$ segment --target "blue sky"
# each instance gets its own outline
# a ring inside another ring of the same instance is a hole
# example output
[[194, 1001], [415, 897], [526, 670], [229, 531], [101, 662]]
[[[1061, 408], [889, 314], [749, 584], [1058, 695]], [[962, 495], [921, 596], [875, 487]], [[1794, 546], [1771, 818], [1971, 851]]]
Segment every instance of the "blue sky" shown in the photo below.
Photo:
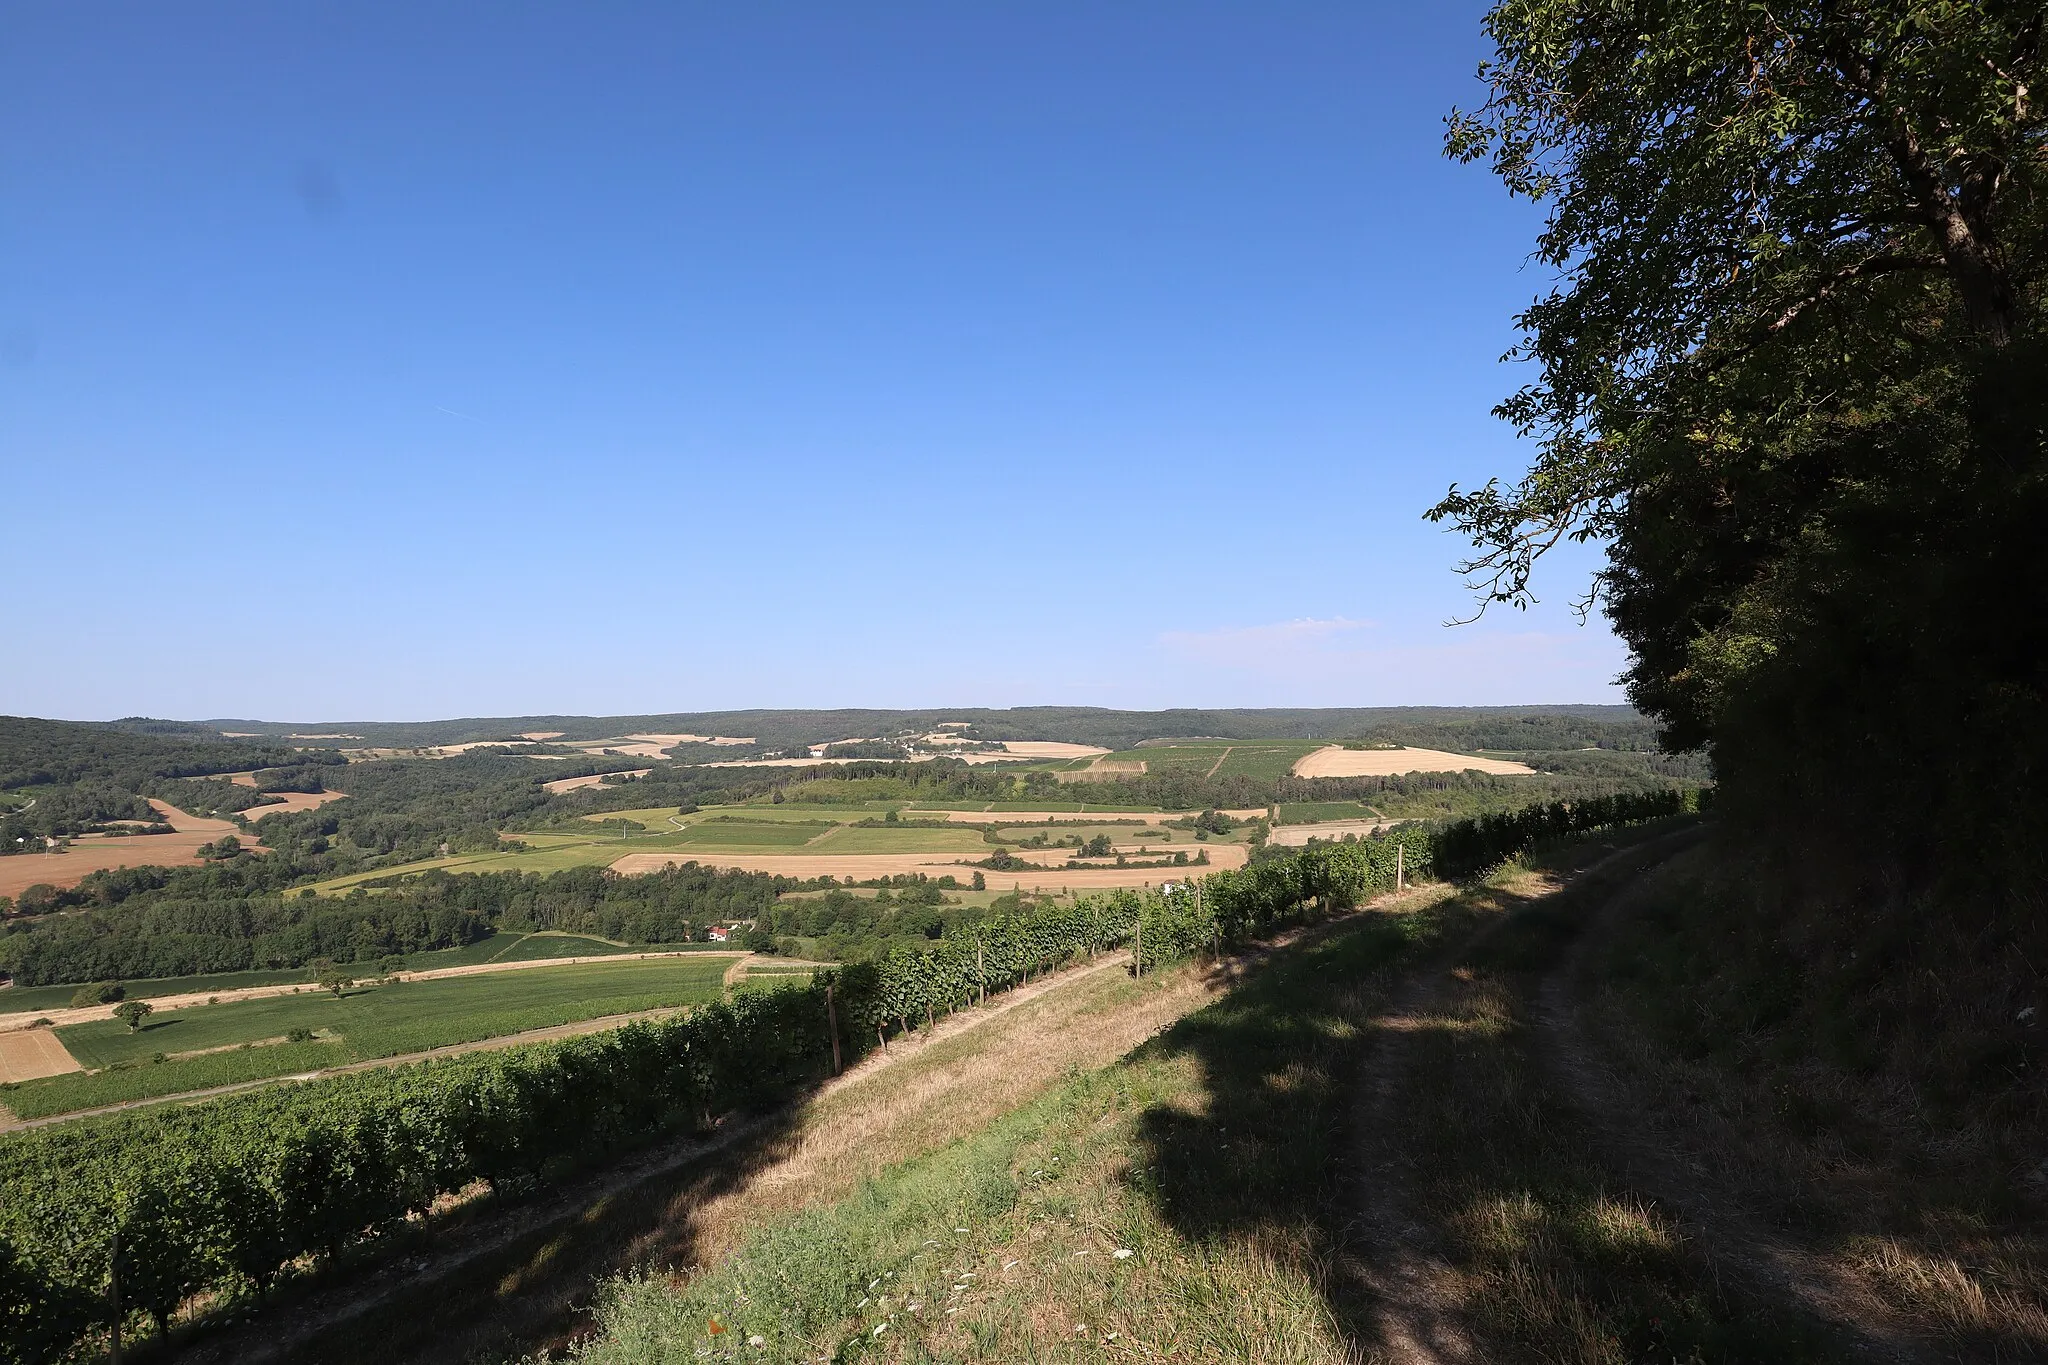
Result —
[[1577, 550], [1544, 575], [1542, 607], [1445, 630], [1472, 602], [1452, 571], [1462, 546], [1419, 515], [1451, 483], [1519, 471], [1528, 454], [1488, 410], [1521, 376], [1497, 362], [1544, 274], [1527, 260], [1537, 220], [1480, 170], [1441, 159], [1442, 114], [1477, 97], [1478, 4], [1032, 4], [0, 5], [0, 526], [12, 588], [0, 650], [0, 711], [74, 717], [140, 714], [306, 719], [647, 712], [761, 705], [1345, 705], [1618, 700], [1619, 643], [1568, 610], [1594, 560]]

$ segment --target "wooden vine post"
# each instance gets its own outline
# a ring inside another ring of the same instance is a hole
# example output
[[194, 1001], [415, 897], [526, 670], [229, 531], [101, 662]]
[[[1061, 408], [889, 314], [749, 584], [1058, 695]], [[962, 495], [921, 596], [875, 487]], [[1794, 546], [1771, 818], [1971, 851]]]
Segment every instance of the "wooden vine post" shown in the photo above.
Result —
[[843, 1071], [839, 1027], [837, 1021], [833, 982], [827, 982], [825, 994], [833, 1061], [833, 1069], [835, 1076]]
[[1397, 892], [1405, 890], [1405, 844], [1397, 841]]
[[1142, 978], [1143, 962], [1142, 919], [1142, 910], [1135, 920], [1135, 945], [1134, 962], [1135, 968], [1134, 975]]
[[122, 1354], [121, 1332], [122, 1324], [122, 1303], [119, 1284], [118, 1267], [120, 1248], [120, 1236], [117, 1228], [112, 1234], [109, 1268], [109, 1293], [112, 1321], [109, 1358], [110, 1365], [120, 1365]]
[[984, 949], [981, 940], [977, 939], [976, 949], [977, 953], [977, 966], [976, 970], [979, 993], [979, 1004], [985, 1007], [986, 1001], [986, 979], [984, 959]]

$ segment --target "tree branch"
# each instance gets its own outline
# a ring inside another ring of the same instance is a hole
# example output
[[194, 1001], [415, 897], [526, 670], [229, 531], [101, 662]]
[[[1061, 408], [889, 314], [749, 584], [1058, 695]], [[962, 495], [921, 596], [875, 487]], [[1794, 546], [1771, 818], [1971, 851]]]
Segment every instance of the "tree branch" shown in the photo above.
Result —
[[1766, 334], [1774, 334], [1781, 331], [1811, 306], [1831, 296], [1844, 287], [1859, 280], [1911, 270], [1941, 270], [1946, 268], [1946, 262], [1939, 258], [1886, 253], [1871, 257], [1841, 269], [1804, 295], [1790, 303], [1777, 318], [1763, 329]]

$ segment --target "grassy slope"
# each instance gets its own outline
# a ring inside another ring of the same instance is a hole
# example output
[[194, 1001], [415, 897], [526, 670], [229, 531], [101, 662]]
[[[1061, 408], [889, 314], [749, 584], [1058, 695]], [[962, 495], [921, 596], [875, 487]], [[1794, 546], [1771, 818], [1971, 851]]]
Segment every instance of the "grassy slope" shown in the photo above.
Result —
[[598, 1312], [604, 1335], [583, 1350], [586, 1360], [622, 1365], [748, 1354], [746, 1337], [764, 1338], [753, 1359], [1100, 1360], [1106, 1347], [1142, 1359], [1345, 1361], [1347, 1311], [1331, 1275], [1346, 1086], [1361, 1039], [1359, 985], [1439, 936], [1450, 921], [1440, 909], [1410, 915], [1369, 914], [1315, 946], [1287, 953], [1228, 998], [1188, 1017], [1114, 1066], [1078, 1076], [977, 1133], [887, 1173], [845, 1200], [773, 1221], [739, 1242], [725, 1259], [693, 1279], [630, 1278], [615, 1282]]

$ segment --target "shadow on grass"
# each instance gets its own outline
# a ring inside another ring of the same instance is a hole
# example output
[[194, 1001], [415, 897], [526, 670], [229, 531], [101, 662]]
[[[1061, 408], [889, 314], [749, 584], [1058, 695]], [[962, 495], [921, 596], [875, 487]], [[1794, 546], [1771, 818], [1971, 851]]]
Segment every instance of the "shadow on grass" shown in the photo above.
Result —
[[[1532, 1062], [1523, 1000], [1531, 974], [1558, 960], [1591, 905], [1663, 853], [1676, 836], [1653, 834], [1554, 896], [1515, 881], [1471, 888], [1411, 915], [1375, 913], [1310, 934], [1225, 999], [1169, 1030], [1158, 1046], [1200, 1061], [1209, 1101], [1201, 1112], [1159, 1108], [1143, 1118], [1144, 1194], [1191, 1241], [1252, 1246], [1317, 1284], [1336, 1321], [1364, 1355], [1389, 1349], [1393, 1333], [1476, 1359], [1778, 1361], [1830, 1359], [1811, 1332], [1724, 1292], [1656, 1207], [1592, 1160], [1586, 1131]], [[1580, 872], [1608, 856], [1614, 845], [1596, 843], [1556, 850], [1545, 871]]]

